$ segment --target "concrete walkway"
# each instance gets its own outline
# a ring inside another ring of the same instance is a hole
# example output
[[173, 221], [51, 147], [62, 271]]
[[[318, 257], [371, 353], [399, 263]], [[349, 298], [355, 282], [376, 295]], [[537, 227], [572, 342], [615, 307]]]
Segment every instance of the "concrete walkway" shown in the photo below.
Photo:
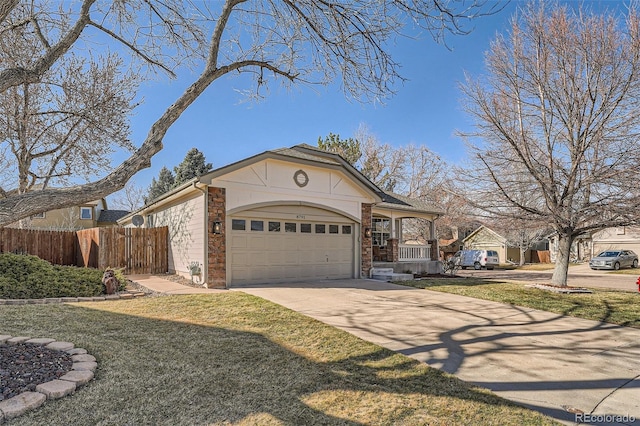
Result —
[[[583, 420], [585, 424], [640, 424], [640, 330], [580, 319], [461, 296], [410, 288], [372, 280], [345, 280], [295, 284], [277, 284], [236, 288], [241, 291], [264, 298], [349, 332], [364, 339], [404, 354], [491, 390], [501, 396], [570, 424]], [[625, 422], [630, 416], [634, 422]]]
[[148, 275], [128, 275], [127, 278], [146, 288], [158, 293], [170, 295], [191, 294], [197, 294], [216, 293], [225, 291], [227, 290], [214, 289], [210, 289], [202, 287], [194, 287], [188, 286], [162, 278], [158, 276]]

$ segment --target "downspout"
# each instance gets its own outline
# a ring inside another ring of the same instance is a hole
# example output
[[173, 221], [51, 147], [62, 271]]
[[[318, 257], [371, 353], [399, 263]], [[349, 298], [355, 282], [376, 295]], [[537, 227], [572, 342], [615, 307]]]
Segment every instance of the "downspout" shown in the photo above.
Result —
[[202, 283], [206, 288], [208, 277], [208, 231], [209, 227], [208, 220], [208, 192], [202, 188], [197, 185], [198, 181], [193, 181], [193, 188], [198, 190], [202, 192], [204, 197], [204, 218], [205, 222], [204, 243], [204, 262], [202, 270]]

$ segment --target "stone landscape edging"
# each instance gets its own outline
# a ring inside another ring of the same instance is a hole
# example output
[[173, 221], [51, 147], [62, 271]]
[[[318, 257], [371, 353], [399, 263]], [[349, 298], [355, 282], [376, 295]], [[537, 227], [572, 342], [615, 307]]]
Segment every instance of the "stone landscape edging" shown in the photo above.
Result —
[[92, 302], [116, 300], [126, 300], [146, 296], [146, 293], [139, 291], [132, 292], [101, 296], [87, 297], [64, 297], [52, 298], [30, 299], [0, 299], [0, 305], [17, 305], [40, 304], [63, 303]]
[[10, 420], [39, 407], [47, 400], [58, 399], [73, 393], [80, 387], [93, 379], [97, 364], [97, 360], [84, 349], [75, 347], [74, 343], [59, 341], [49, 338], [34, 338], [22, 336], [0, 335], [0, 343], [5, 343], [10, 345], [27, 344], [40, 345], [52, 350], [62, 351], [70, 355], [73, 362], [71, 370], [58, 379], [36, 385], [36, 392], [29, 391], [0, 402], [0, 424], [6, 420]]

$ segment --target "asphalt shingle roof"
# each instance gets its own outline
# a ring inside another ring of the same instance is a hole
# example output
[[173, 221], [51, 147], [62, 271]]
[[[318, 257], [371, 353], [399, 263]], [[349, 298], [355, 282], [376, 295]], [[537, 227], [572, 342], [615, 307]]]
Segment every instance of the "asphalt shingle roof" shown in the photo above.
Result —
[[101, 210], [97, 222], [103, 222], [116, 223], [117, 220], [129, 214], [131, 212], [124, 210]]

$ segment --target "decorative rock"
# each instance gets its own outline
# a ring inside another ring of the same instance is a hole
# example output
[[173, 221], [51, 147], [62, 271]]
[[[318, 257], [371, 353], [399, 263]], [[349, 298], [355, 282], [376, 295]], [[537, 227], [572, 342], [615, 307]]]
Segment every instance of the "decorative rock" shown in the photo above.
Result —
[[[57, 379], [48, 378], [49, 382], [36, 384], [36, 392], [23, 392], [17, 395], [14, 388], [9, 387], [9, 391], [16, 395], [9, 399], [0, 401], [0, 424], [19, 416], [42, 405], [48, 399], [61, 398], [72, 393], [79, 387], [94, 379], [94, 372], [97, 368], [95, 357], [88, 355], [86, 349], [80, 348], [74, 348], [74, 344], [69, 342], [57, 342], [53, 339], [45, 338], [33, 338], [22, 336], [11, 337], [13, 336], [0, 334], [0, 344], [5, 343], [12, 345], [27, 343], [32, 345], [28, 350], [33, 351], [41, 350], [37, 345], [43, 346], [51, 350], [63, 351], [71, 356], [75, 362], [71, 366], [72, 370]], [[65, 370], [70, 367], [67, 363]]]
[[45, 300], [46, 299], [27, 299], [26, 303], [29, 304], [42, 304], [46, 303]]
[[104, 297], [92, 297], [92, 301], [103, 301], [107, 299]]
[[8, 299], [5, 304], [8, 305], [25, 305], [27, 302], [27, 300], [25, 299]]
[[47, 399], [55, 399], [63, 397], [70, 394], [74, 392], [76, 388], [76, 384], [74, 382], [62, 380], [54, 380], [36, 386], [36, 391], [46, 395]]
[[116, 294], [117, 295], [109, 295], [105, 296], [105, 300], [116, 300], [120, 299], [120, 296]]
[[36, 408], [43, 404], [46, 400], [46, 396], [44, 394], [37, 392], [23, 392], [23, 393], [7, 400], [0, 402], [0, 410], [4, 415], [5, 419], [11, 419], [19, 416], [25, 412]]
[[85, 371], [95, 371], [97, 367], [97, 363], [95, 362], [74, 362], [72, 366], [72, 370]]
[[62, 380], [72, 382], [76, 384], [76, 388], [87, 383], [94, 378], [94, 374], [92, 371], [86, 370], [73, 370], [59, 378]]
[[0, 305], [4, 305], [7, 304], [7, 300], [5, 299], [0, 299]]
[[23, 343], [26, 341], [31, 339], [31, 337], [21, 336], [15, 336], [17, 337], [13, 337], [7, 340], [6, 341], [7, 344], [16, 344]]
[[72, 358], [71, 356], [73, 362], [95, 362], [96, 358], [94, 356], [87, 354], [78, 354], [76, 355], [72, 355]]
[[77, 300], [79, 302], [91, 302], [93, 301], [93, 297], [78, 297]]
[[130, 299], [134, 297], [134, 295], [130, 293], [122, 293], [124, 294], [120, 294], [120, 299]]
[[47, 338], [33, 338], [35, 339], [30, 339], [25, 342], [25, 343], [29, 344], [46, 345], [55, 341], [55, 339]]
[[76, 297], [65, 297], [61, 298], [63, 302], [78, 302], [78, 298]]
[[58, 303], [62, 302], [62, 298], [46, 298], [45, 301], [45, 303]]
[[69, 342], [53, 342], [45, 346], [49, 349], [54, 350], [66, 351], [70, 350], [74, 348], [74, 344]]

